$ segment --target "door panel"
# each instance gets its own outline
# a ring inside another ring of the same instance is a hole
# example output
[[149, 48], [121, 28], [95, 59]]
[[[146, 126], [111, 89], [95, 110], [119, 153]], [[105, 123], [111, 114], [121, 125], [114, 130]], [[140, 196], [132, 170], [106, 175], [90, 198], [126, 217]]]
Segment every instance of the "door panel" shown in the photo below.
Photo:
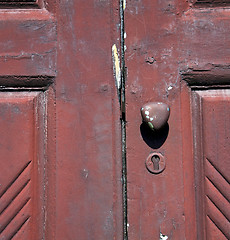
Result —
[[[14, 235], [15, 239], [122, 239], [122, 233], [121, 151], [119, 98], [113, 73], [112, 50], [113, 45], [120, 49], [119, 8], [119, 1], [94, 1], [67, 0], [56, 1], [52, 0], [10, 1], [0, 1], [0, 114], [1, 131], [3, 135], [0, 141], [6, 145], [1, 145], [1, 170], [6, 174], [0, 173], [1, 194], [5, 205], [0, 205], [4, 210], [0, 218], [0, 224], [3, 229], [0, 238], [10, 239]], [[1, 98], [6, 100], [1, 104]]]
[[[120, 49], [119, 8], [119, 1], [86, 1], [66, 0], [56, 1], [52, 0], [10, 1], [0, 1], [0, 111], [6, 111], [6, 117], [0, 116], [3, 134], [2, 142], [9, 144], [1, 146], [1, 170], [7, 174], [0, 173], [1, 193], [4, 201], [3, 210], [0, 220], [0, 225], [4, 229], [0, 238], [10, 239], [14, 235], [14, 239], [122, 239], [121, 152], [119, 99], [113, 73], [112, 50], [113, 45]], [[5, 103], [1, 103], [1, 96], [6, 96]], [[28, 96], [34, 96], [30, 101]], [[18, 114], [14, 110], [17, 106]], [[16, 201], [21, 202], [16, 206]]]
[[47, 167], [46, 160], [46, 154], [47, 154], [45, 142], [47, 142], [46, 136], [44, 130], [47, 129], [45, 118], [47, 120], [46, 111], [47, 107], [45, 94], [41, 92], [0, 92], [0, 132], [1, 136], [0, 143], [1, 167], [0, 180], [1, 184], [0, 189], [0, 224], [1, 222], [0, 235], [0, 239], [9, 239], [21, 237], [21, 239], [41, 239], [43, 235], [43, 226], [45, 222], [45, 212], [46, 202], [44, 197], [47, 193], [45, 189], [46, 183], [46, 171]]
[[0, 159], [0, 165], [1, 169], [0, 178], [1, 193], [0, 206], [1, 210], [0, 219], [0, 239], [53, 239], [55, 231], [55, 164], [55, 115], [54, 92], [53, 82], [56, 71], [55, 67], [56, 43], [56, 23], [51, 11], [49, 12], [43, 8], [41, 1], [26, 2], [16, 1], [0, 1], [0, 26], [1, 30], [0, 43], [0, 125], [1, 138]]
[[57, 127], [57, 234], [56, 239], [122, 239], [122, 205], [121, 182], [121, 157], [120, 118], [119, 103], [113, 74], [112, 47], [115, 44], [119, 50], [119, 38], [120, 34], [119, 23], [119, 2], [115, 1], [87, 0], [89, 1], [75, 0], [68, 1], [64, 0], [58, 2], [58, 57], [57, 61], [58, 69], [58, 75], [56, 79]]
[[[198, 186], [197, 181], [199, 173], [205, 174], [209, 166], [207, 161], [204, 171], [196, 162], [203, 162], [203, 156], [198, 156], [197, 152], [201, 153], [211, 149], [213, 144], [222, 145], [227, 141], [220, 137], [224, 130], [223, 122], [224, 114], [229, 114], [223, 110], [222, 117], [217, 114], [216, 119], [222, 127], [211, 132], [212, 127], [209, 117], [209, 108], [213, 105], [217, 107], [221, 104], [221, 93], [214, 103], [208, 105], [203, 98], [204, 112], [207, 123], [197, 121], [200, 119], [198, 102], [193, 100], [193, 95], [200, 89], [229, 88], [229, 41], [230, 11], [225, 1], [179, 1], [175, 0], [167, 1], [131, 1], [127, 1], [125, 12], [126, 42], [126, 50], [127, 82], [126, 86], [127, 114], [127, 167], [128, 211], [128, 234], [130, 239], [158, 239], [164, 235], [170, 239], [208, 239], [213, 238], [219, 234], [219, 238], [227, 238], [225, 229], [229, 222], [224, 220], [220, 223], [223, 233], [215, 228], [214, 220], [206, 219], [212, 213], [216, 219], [222, 219], [227, 213], [220, 213], [206, 197], [222, 198], [208, 180], [201, 177]], [[152, 133], [150, 129], [143, 132], [140, 111], [142, 105], [149, 102], [162, 102], [170, 105], [171, 112], [168, 122], [169, 130], [167, 135], [163, 130], [157, 134]], [[161, 174], [152, 174], [146, 169], [145, 162], [148, 156], [153, 152], [160, 153], [166, 158], [166, 168]], [[227, 172], [228, 157], [221, 164]], [[199, 139], [203, 139], [205, 133], [206, 145], [199, 145]], [[208, 135], [219, 131], [219, 144], [215, 135]], [[223, 198], [218, 204], [225, 206], [226, 202]], [[145, 139], [149, 139], [158, 144], [151, 144]], [[204, 235], [203, 229], [213, 235]], [[205, 187], [198, 190], [203, 183]], [[205, 190], [201, 195], [196, 193]], [[203, 130], [199, 130], [200, 123]], [[216, 155], [209, 159], [216, 159]], [[211, 95], [216, 93], [210, 90]], [[204, 205], [204, 209], [198, 209]]]
[[195, 146], [200, 145], [202, 149], [202, 152], [196, 152], [196, 146], [195, 150], [197, 157], [195, 164], [196, 191], [197, 211], [197, 221], [198, 230], [200, 233], [200, 239], [229, 239], [230, 217], [230, 205], [229, 203], [230, 199], [229, 192], [230, 188], [229, 183], [229, 175], [230, 171], [229, 164], [229, 152], [230, 148], [229, 141], [229, 101], [230, 91], [222, 89], [223, 90], [217, 90], [195, 91], [193, 95], [197, 102], [196, 104], [200, 106], [198, 109], [194, 109], [195, 112], [199, 110], [196, 114], [198, 117], [193, 120], [194, 125], [199, 126], [200, 138], [195, 138], [194, 142]]

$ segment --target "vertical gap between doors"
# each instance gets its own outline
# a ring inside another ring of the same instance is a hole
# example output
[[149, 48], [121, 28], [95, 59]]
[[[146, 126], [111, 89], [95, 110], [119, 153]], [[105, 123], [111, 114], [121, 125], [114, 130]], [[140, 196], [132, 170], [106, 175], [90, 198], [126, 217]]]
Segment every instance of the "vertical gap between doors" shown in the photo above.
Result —
[[123, 238], [124, 240], [128, 240], [128, 231], [127, 227], [128, 223], [127, 214], [127, 174], [126, 153], [126, 112], [125, 91], [126, 77], [125, 56], [125, 41], [124, 34], [125, 36], [124, 15], [124, 8], [125, 0], [120, 0], [120, 15], [121, 43], [121, 96], [121, 126], [122, 148], [122, 187], [123, 209]]

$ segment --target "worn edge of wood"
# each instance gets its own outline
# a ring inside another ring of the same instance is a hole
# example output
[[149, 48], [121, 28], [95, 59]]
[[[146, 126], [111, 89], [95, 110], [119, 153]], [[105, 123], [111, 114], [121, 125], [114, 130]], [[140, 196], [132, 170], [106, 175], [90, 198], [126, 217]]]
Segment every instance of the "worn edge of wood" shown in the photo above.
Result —
[[181, 71], [181, 79], [186, 82], [188, 86], [192, 89], [208, 89], [213, 88], [211, 89], [218, 88], [228, 88], [230, 85], [230, 65], [207, 65], [202, 68], [190, 68], [187, 70]]
[[194, 141], [193, 134], [192, 115], [192, 111], [191, 96], [192, 92], [190, 87], [185, 83], [187, 82], [182, 82], [181, 87], [181, 115], [182, 137], [182, 141], [183, 171], [184, 195], [184, 209], [185, 231], [185, 237], [189, 239], [196, 239], [197, 235], [196, 216], [196, 207], [194, 179], [195, 178], [194, 157]]
[[203, 127], [202, 108], [203, 108], [202, 103], [202, 99], [198, 92], [197, 92], [195, 88], [192, 92], [191, 98], [192, 110], [192, 121], [193, 137], [194, 145], [193, 143], [194, 159], [194, 165], [195, 193], [196, 215], [197, 239], [206, 239], [205, 216], [203, 215], [205, 207], [203, 198], [200, 198], [200, 196], [204, 196], [204, 166], [203, 161], [204, 157], [203, 146], [203, 138], [202, 131]]
[[223, 1], [219, 0], [191, 0], [190, 2], [192, 3], [195, 8], [201, 8], [218, 7], [226, 7], [230, 5], [230, 1], [226, 0], [221, 0]]
[[12, 1], [2, 0], [4, 1], [0, 1], [0, 9], [26, 9], [30, 8], [35, 9], [40, 9], [42, 8], [44, 4], [43, 5], [43, 0], [29, 1], [22, 0]]

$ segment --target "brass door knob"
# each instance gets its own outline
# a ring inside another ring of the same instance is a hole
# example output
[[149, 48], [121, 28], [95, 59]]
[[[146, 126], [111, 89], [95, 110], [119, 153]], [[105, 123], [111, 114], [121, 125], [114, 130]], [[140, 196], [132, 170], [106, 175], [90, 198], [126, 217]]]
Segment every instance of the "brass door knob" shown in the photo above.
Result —
[[146, 122], [151, 129], [154, 130], [158, 130], [165, 126], [169, 118], [170, 112], [170, 108], [167, 104], [160, 102], [152, 102], [145, 104], [141, 109], [141, 114], [143, 122]]

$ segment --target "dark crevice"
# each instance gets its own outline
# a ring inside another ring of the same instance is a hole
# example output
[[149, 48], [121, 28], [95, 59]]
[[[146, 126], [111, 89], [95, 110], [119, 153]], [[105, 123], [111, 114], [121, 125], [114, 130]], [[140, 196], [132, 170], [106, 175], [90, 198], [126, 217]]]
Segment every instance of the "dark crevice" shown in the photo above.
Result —
[[121, 100], [121, 127], [122, 147], [122, 188], [123, 208], [123, 239], [126, 240], [128, 239], [127, 222], [128, 224], [127, 215], [127, 175], [126, 154], [126, 119], [125, 98], [125, 83], [126, 77], [125, 56], [125, 40], [124, 36], [125, 32], [124, 27], [124, 7], [123, 9], [124, 4], [124, 0], [120, 0], [120, 15], [121, 43], [121, 94], [120, 92]]

